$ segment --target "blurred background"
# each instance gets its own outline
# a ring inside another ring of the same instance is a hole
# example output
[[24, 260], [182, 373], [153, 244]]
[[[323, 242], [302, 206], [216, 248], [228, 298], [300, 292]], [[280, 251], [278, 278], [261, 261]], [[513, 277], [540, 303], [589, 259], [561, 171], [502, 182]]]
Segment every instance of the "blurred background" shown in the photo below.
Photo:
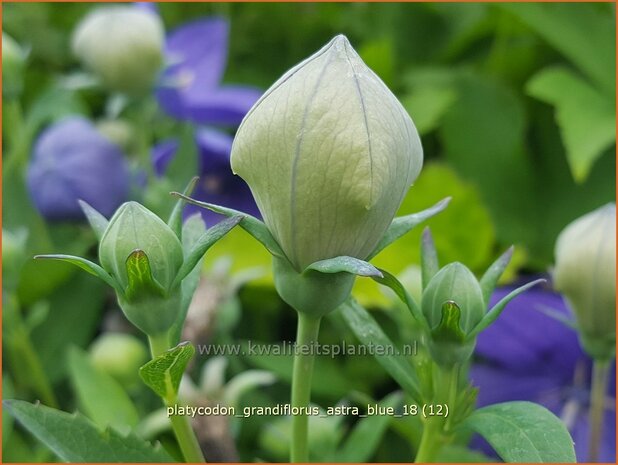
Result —
[[[112, 374], [134, 399], [140, 419], [159, 406], [133, 372], [145, 361], [145, 342], [130, 328], [105, 285], [65, 264], [32, 262], [34, 254], [57, 252], [96, 256], [96, 241], [75, 203], [81, 197], [108, 216], [125, 200], [138, 200], [165, 218], [174, 204], [168, 192], [182, 189], [192, 176], [200, 175], [197, 198], [259, 215], [245, 184], [228, 167], [233, 134], [246, 111], [281, 74], [343, 32], [367, 64], [382, 78], [412, 116], [424, 144], [425, 166], [398, 213], [421, 211], [447, 196], [454, 198], [446, 210], [426, 223], [432, 228], [441, 262], [461, 261], [480, 274], [510, 244], [517, 248], [503, 285], [546, 274], [552, 266], [555, 238], [568, 222], [615, 199], [615, 4], [372, 4], [368, 3], [236, 4], [133, 4], [133, 8], [158, 16], [165, 28], [162, 65], [155, 82], [137, 89], [96, 73], [88, 52], [128, 70], [145, 55], [130, 52], [133, 38], [118, 42], [111, 29], [83, 56], [71, 41], [77, 26], [96, 4], [8, 4], [3, 5], [3, 398], [37, 399], [69, 411], [83, 407], [76, 366], [82, 354], [99, 369]], [[580, 351], [575, 333], [538, 311], [539, 302], [567, 312], [549, 284], [524, 302], [516, 300], [505, 312], [504, 323], [479, 344], [477, 376], [481, 403], [525, 398], [546, 404], [584, 438], [589, 363]], [[238, 228], [207, 253], [203, 280], [190, 310], [184, 337], [197, 343], [242, 343], [248, 339], [271, 343], [294, 340], [296, 317], [273, 291], [269, 254]], [[292, 360], [286, 357], [197, 357], [190, 397], [215, 404], [220, 398], [239, 406], [286, 403]], [[211, 446], [211, 460], [287, 460], [287, 420], [258, 416], [244, 419], [199, 419], [200, 441]], [[372, 357], [319, 358], [314, 382], [314, 401], [321, 406], [381, 399], [398, 388]], [[410, 461], [420, 423], [411, 418], [372, 426], [378, 438], [358, 461]], [[358, 280], [354, 293], [398, 344], [414, 340], [414, 328], [393, 297], [372, 283]], [[413, 294], [419, 290], [419, 227], [378, 255], [373, 263], [400, 276]], [[4, 461], [51, 461], [55, 456], [3, 416]], [[355, 424], [352, 418], [321, 419], [312, 431], [312, 460], [328, 460]], [[356, 341], [336, 312], [324, 323], [322, 342]], [[603, 459], [615, 461], [615, 389], [612, 385]], [[138, 425], [145, 437], [159, 439], [173, 450], [171, 435], [149, 417]], [[136, 356], [127, 358], [120, 342], [99, 350], [111, 333], [131, 336], [125, 341]], [[457, 460], [484, 460], [488, 457], [464, 450], [464, 442], [453, 453]], [[209, 226], [220, 219], [214, 214], [203, 214]], [[232, 382], [244, 374], [243, 390]], [[493, 349], [499, 345], [505, 355], [496, 358]], [[483, 444], [475, 444], [476, 449], [492, 455]]]

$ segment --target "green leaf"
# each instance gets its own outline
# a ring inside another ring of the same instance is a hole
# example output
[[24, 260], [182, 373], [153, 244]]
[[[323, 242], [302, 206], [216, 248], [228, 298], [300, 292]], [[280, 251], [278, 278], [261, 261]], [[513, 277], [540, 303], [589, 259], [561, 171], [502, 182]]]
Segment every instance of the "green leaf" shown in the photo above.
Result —
[[439, 270], [439, 261], [430, 228], [426, 227], [423, 232], [421, 243], [421, 262], [422, 284], [422, 288], [425, 289], [431, 279]]
[[538, 279], [516, 289], [511, 292], [490, 309], [480, 322], [478, 323], [468, 335], [468, 340], [472, 339], [489, 326], [498, 318], [509, 302], [519, 295], [535, 285], [545, 282], [545, 279]]
[[86, 202], [80, 199], [79, 198], [78, 202], [88, 221], [96, 236], [98, 240], [101, 240], [103, 234], [107, 228], [109, 221], [100, 213]]
[[139, 372], [140, 376], [146, 385], [150, 387], [153, 391], [167, 402], [172, 404], [176, 399], [179, 385], [183, 374], [188, 364], [195, 352], [194, 346], [188, 342], [183, 342], [161, 354], [140, 368]]
[[382, 274], [382, 277], [372, 277], [375, 281], [390, 288], [408, 308], [413, 317], [423, 328], [427, 330], [429, 329], [425, 318], [421, 309], [399, 280], [395, 276], [384, 270], [380, 270]]
[[435, 463], [490, 463], [495, 462], [498, 460], [493, 457], [489, 457], [478, 451], [471, 450], [461, 445], [455, 444], [447, 444], [438, 453], [435, 459]]
[[248, 214], [239, 211], [205, 202], [201, 202], [173, 191], [172, 195], [182, 198], [187, 202], [229, 217], [241, 215], [243, 218], [239, 225], [257, 240], [264, 245], [270, 253], [278, 257], [285, 258], [285, 255], [267, 227], [262, 221]]
[[474, 430], [486, 439], [502, 459], [506, 462], [550, 463], [574, 463], [576, 458], [572, 439], [562, 421], [544, 407], [530, 402], [518, 401], [492, 405], [477, 410], [460, 425]]
[[[349, 300], [339, 307], [344, 319], [349, 327], [360, 341], [364, 344], [370, 344], [385, 347], [394, 347], [393, 343], [383, 331], [373, 318], [366, 310], [353, 300]], [[380, 364], [403, 389], [409, 395], [414, 399], [418, 400], [421, 398], [420, 393], [420, 386], [414, 369], [405, 357], [396, 355], [375, 355], [376, 359]]]
[[527, 84], [527, 91], [530, 95], [555, 106], [556, 118], [561, 131], [562, 139], [566, 149], [567, 157], [573, 178], [578, 182], [585, 181], [594, 163], [616, 141], [616, 119], [614, 102], [601, 93], [576, 74], [565, 68], [556, 67], [544, 69], [533, 77]]
[[127, 288], [125, 294], [127, 301], [132, 302], [151, 296], [165, 297], [165, 291], [152, 275], [149, 259], [144, 251], [137, 249], [130, 254], [125, 262], [128, 281]]
[[492, 294], [501, 276], [510, 262], [515, 248], [512, 245], [508, 250], [499, 257], [486, 271], [479, 282], [481, 287], [485, 304], [488, 305]]
[[108, 462], [112, 463], [129, 462], [141, 463], [150, 462], [173, 462], [172, 458], [158, 445], [154, 446], [131, 433], [124, 436], [112, 428], [101, 430], [89, 420], [79, 413], [71, 414], [41, 405], [34, 405], [24, 401], [16, 400], [4, 400], [3, 404], [7, 411], [15, 417], [25, 428], [50, 449], [62, 460], [66, 462]]
[[390, 244], [408, 232], [417, 225], [428, 219], [445, 209], [448, 205], [451, 199], [449, 196], [428, 209], [415, 213], [401, 217], [396, 217], [388, 228], [385, 234], [367, 260], [369, 260], [377, 255], [382, 250]]
[[119, 383], [107, 374], [95, 368], [91, 363], [86, 353], [80, 349], [73, 347], [69, 351], [68, 356], [71, 379], [81, 406], [88, 417], [101, 427], [111, 426], [120, 431], [124, 431], [136, 426], [139, 420], [138, 412], [130, 399]]
[[317, 261], [309, 265], [303, 272], [304, 273], [310, 270], [328, 274], [335, 273], [344, 272], [360, 276], [371, 277], [382, 277], [382, 273], [376, 268], [368, 262], [349, 256], [340, 256], [329, 259]]
[[[179, 198], [176, 203], [169, 218], [167, 223], [170, 228], [174, 231], [179, 238], [182, 239], [183, 217], [183, 211], [185, 204], [185, 199]], [[190, 196], [199, 180], [199, 177], [195, 176], [190, 181], [183, 192], [183, 195]]]
[[[354, 462], [359, 463], [363, 463], [367, 462], [372, 458], [384, 435], [392, 419], [389, 415], [372, 415], [358, 421], [352, 431], [346, 439], [344, 443], [331, 459], [330, 457], [328, 462], [345, 463]], [[391, 407], [395, 408], [401, 405], [403, 398], [401, 392], [394, 392], [383, 399], [378, 403], [382, 407]]]
[[209, 229], [196, 241], [191, 250], [185, 257], [182, 265], [170, 288], [175, 288], [193, 270], [200, 261], [208, 249], [237, 225], [243, 221], [243, 216], [237, 215], [226, 219]]
[[[195, 130], [192, 124], [186, 123], [181, 126], [179, 138], [180, 143], [172, 159], [167, 166], [165, 173], [165, 177], [169, 182], [169, 186], [175, 186], [175, 188], [186, 185], [187, 180], [192, 180], [196, 173], [199, 173], [198, 159], [199, 157], [198, 150], [195, 138]], [[166, 195], [167, 199], [165, 203], [174, 200]], [[173, 211], [174, 207], [170, 204], [169, 208]], [[166, 209], [166, 213], [170, 211]]]
[[499, 7], [507, 10], [523, 21], [552, 46], [575, 64], [591, 79], [600, 86], [612, 101], [614, 100], [615, 84], [615, 25], [614, 14], [611, 9], [600, 8], [601, 5], [580, 3], [562, 3], [548, 4], [536, 3], [514, 4], [504, 3]]
[[[182, 281], [181, 286], [181, 302], [177, 320], [170, 332], [170, 339], [173, 344], [177, 344], [180, 340], [182, 330], [186, 317], [188, 309], [196, 289], [199, 283], [204, 256], [202, 257], [193, 269]], [[192, 249], [200, 238], [206, 231], [206, 226], [200, 213], [196, 212], [186, 219], [182, 225], [182, 231], [181, 235], [184, 260], [186, 260]]]
[[420, 135], [427, 134], [438, 127], [443, 116], [455, 101], [457, 97], [456, 91], [451, 87], [443, 87], [433, 84], [414, 87], [413, 92], [403, 98], [401, 103], [411, 116]]
[[62, 261], [70, 263], [99, 278], [122, 295], [123, 291], [120, 286], [111, 275], [110, 275], [100, 266], [84, 258], [75, 256], [60, 254], [49, 254], [47, 255], [38, 255], [33, 258], [38, 259], [50, 259]]

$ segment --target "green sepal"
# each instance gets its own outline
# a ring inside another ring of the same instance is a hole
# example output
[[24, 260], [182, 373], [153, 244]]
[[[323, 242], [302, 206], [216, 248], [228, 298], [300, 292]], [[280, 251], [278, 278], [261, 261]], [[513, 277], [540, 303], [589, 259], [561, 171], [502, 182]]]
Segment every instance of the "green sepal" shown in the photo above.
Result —
[[95, 276], [99, 278], [112, 287], [115, 291], [121, 295], [124, 295], [124, 291], [114, 278], [100, 266], [84, 258], [75, 256], [60, 254], [48, 254], [46, 255], [36, 255], [33, 259], [53, 259], [70, 263]]
[[507, 251], [502, 254], [486, 271], [479, 282], [480, 284], [485, 304], [488, 305], [492, 294], [500, 277], [508, 265], [513, 255], [514, 248], [512, 245]]
[[368, 277], [383, 277], [382, 273], [376, 267], [369, 263], [360, 259], [348, 256], [340, 256], [332, 258], [318, 261], [311, 264], [302, 272], [306, 273], [309, 271], [315, 271], [328, 274], [344, 272], [359, 276]]
[[378, 269], [382, 273], [382, 277], [372, 277], [372, 279], [378, 283], [389, 287], [407, 307], [415, 320], [421, 325], [424, 330], [428, 331], [429, 327], [420, 307], [396, 277], [390, 273], [382, 269]]
[[433, 238], [429, 227], [426, 227], [423, 232], [421, 240], [421, 262], [422, 284], [422, 289], [425, 289], [431, 279], [439, 270], [439, 262]]
[[426, 210], [412, 214], [400, 217], [396, 217], [388, 228], [384, 235], [373, 251], [366, 259], [369, 260], [377, 255], [382, 250], [416, 226], [426, 220], [430, 218], [445, 209], [450, 201], [452, 197], [447, 197]]
[[[182, 216], [183, 208], [185, 203], [185, 199], [179, 198], [174, 207], [172, 211], [168, 220], [167, 224], [177, 236], [180, 240], [182, 236], [182, 223], [183, 225]], [[186, 197], [187, 196], [191, 195], [200, 177], [196, 176], [189, 181], [183, 193]]]
[[160, 283], [153, 277], [148, 257], [143, 250], [135, 249], [127, 258], [125, 264], [128, 280], [128, 284], [125, 293], [126, 300], [130, 303], [140, 300], [144, 298], [155, 297], [165, 298], [166, 293]]
[[238, 214], [224, 220], [206, 231], [196, 242], [189, 253], [185, 257], [183, 262], [171, 286], [172, 289], [180, 284], [185, 277], [193, 270], [209, 248], [213, 245], [232, 229], [242, 221], [243, 217]]
[[466, 336], [462, 330], [460, 325], [461, 315], [461, 311], [458, 305], [453, 301], [447, 301], [442, 304], [442, 317], [438, 326], [432, 330], [431, 335], [432, 339], [436, 342], [445, 341], [457, 343], [462, 343], [466, 338]]
[[86, 202], [82, 200], [78, 200], [79, 204], [98, 240], [102, 240], [101, 239], [104, 233], [108, 226], [109, 222], [107, 218], [106, 218], [100, 213]]
[[189, 342], [182, 342], [175, 347], [168, 350], [157, 356], [139, 369], [140, 376], [146, 385], [169, 404], [176, 402], [179, 385], [186, 368], [189, 362], [195, 353], [195, 347]]
[[538, 279], [520, 287], [512, 291], [489, 310], [483, 318], [472, 330], [467, 336], [468, 340], [474, 339], [482, 331], [492, 324], [500, 315], [508, 303], [513, 299], [530, 288], [547, 280], [544, 279]]
[[569, 318], [561, 312], [555, 309], [544, 305], [542, 305], [535, 308], [536, 310], [557, 321], [561, 323], [565, 326], [575, 331], [578, 331], [578, 327], [576, 321]]

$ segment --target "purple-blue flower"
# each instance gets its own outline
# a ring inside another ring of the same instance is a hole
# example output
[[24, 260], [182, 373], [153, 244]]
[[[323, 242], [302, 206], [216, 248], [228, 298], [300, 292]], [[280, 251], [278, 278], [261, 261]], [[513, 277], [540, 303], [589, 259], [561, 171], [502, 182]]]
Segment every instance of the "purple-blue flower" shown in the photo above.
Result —
[[84, 200], [106, 216], [110, 216], [120, 204], [126, 200], [129, 192], [130, 175], [123, 153], [120, 148], [97, 131], [89, 121], [81, 117], [69, 117], [52, 125], [41, 134], [35, 144], [27, 175], [27, 184], [30, 195], [38, 211], [48, 220], [71, 220], [84, 218], [78, 203], [78, 199]]
[[[519, 296], [513, 302], [493, 325], [479, 335], [476, 351], [477, 361], [472, 367], [470, 375], [474, 385], [479, 387], [478, 402], [479, 406], [515, 400], [529, 400], [543, 405], [565, 421], [574, 440], [578, 460], [583, 461], [587, 460], [588, 442], [588, 411], [591, 361], [581, 350], [575, 330], [543, 313], [542, 309], [553, 309], [568, 317], [569, 313], [561, 296], [542, 288], [536, 287]], [[610, 376], [611, 381], [608, 390], [608, 404], [611, 408], [606, 409], [600, 460], [606, 462], [615, 462], [615, 376]], [[499, 288], [492, 297], [492, 306], [514, 288]]]
[[182, 120], [189, 120], [197, 123], [238, 126], [244, 116], [262, 94], [260, 90], [244, 86], [220, 85], [226, 67], [228, 47], [229, 24], [225, 19], [215, 17], [191, 22], [180, 27], [171, 33], [166, 40], [165, 53], [168, 65], [163, 74], [160, 85], [156, 92], [157, 99], [162, 109], [172, 117]]
[[[249, 188], [243, 180], [232, 173], [230, 165], [230, 155], [232, 143], [232, 137], [227, 134], [217, 130], [206, 128], [196, 130], [195, 140], [198, 150], [199, 182], [192, 196], [193, 198], [246, 212], [255, 216], [259, 216], [259, 212]], [[155, 173], [160, 176], [164, 175], [168, 165], [177, 152], [179, 145], [178, 140], [165, 140], [153, 148], [152, 157]], [[224, 217], [208, 210], [188, 204], [184, 212], [186, 216], [198, 211], [201, 213], [207, 225], [210, 226], [221, 221]]]

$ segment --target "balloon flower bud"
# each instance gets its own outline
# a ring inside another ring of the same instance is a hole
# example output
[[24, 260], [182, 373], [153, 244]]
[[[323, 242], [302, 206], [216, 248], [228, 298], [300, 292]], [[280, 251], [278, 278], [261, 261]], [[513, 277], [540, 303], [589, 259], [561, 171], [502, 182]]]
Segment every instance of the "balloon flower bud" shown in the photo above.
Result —
[[615, 203], [610, 203], [577, 219], [568, 225], [560, 234], [557, 240], [555, 250], [555, 267], [553, 275], [555, 288], [563, 294], [575, 315], [582, 345], [591, 357], [603, 359], [613, 357], [615, 350], [616, 299], [616, 212]]
[[110, 140], [98, 132], [88, 120], [80, 117], [68, 117], [45, 129], [36, 141], [27, 174], [27, 182], [29, 193], [38, 211], [48, 220], [83, 220], [84, 216], [78, 201], [85, 200], [104, 215], [111, 215], [128, 196], [130, 180], [129, 170], [122, 150]]
[[92, 12], [79, 24], [73, 35], [72, 46], [74, 53], [86, 67], [100, 77], [104, 84], [112, 90], [133, 94], [144, 94], [151, 89], [161, 69], [163, 62], [164, 29], [160, 19], [156, 13], [131, 6], [106, 6]]
[[471, 355], [475, 344], [475, 340], [466, 340], [468, 335], [479, 323], [485, 315], [486, 305], [479, 282], [470, 270], [460, 263], [451, 263], [437, 272], [429, 282], [423, 293], [421, 307], [431, 333], [429, 348], [437, 362], [451, 363], [464, 361]]
[[104, 333], [96, 339], [90, 348], [90, 357], [93, 365], [105, 372], [114, 378], [123, 386], [127, 388], [131, 388], [139, 383], [138, 369], [148, 361], [148, 353], [144, 344], [138, 339], [132, 335], [120, 333]]
[[423, 154], [419, 137], [411, 119], [397, 99], [381, 80], [368, 68], [343, 35], [339, 35], [316, 53], [289, 71], [270, 87], [245, 117], [234, 140], [231, 157], [232, 170], [248, 182], [266, 224], [294, 269], [300, 272], [313, 262], [339, 256], [348, 256], [364, 259], [368, 257], [389, 226], [409, 187], [421, 170]]
[[174, 326], [174, 338], [178, 335], [198, 280], [194, 272], [199, 272], [199, 265], [205, 252], [241, 220], [240, 216], [232, 217], [207, 230], [199, 215], [193, 215], [182, 225], [182, 202], [178, 203], [167, 225], [152, 212], [136, 202], [127, 202], [120, 207], [109, 221], [87, 203], [81, 202], [83, 210], [100, 241], [99, 248], [100, 266], [83, 258], [65, 255], [47, 255], [35, 257], [58, 259], [74, 264], [105, 281], [116, 291], [118, 302], [128, 320], [149, 336], [168, 335]]

